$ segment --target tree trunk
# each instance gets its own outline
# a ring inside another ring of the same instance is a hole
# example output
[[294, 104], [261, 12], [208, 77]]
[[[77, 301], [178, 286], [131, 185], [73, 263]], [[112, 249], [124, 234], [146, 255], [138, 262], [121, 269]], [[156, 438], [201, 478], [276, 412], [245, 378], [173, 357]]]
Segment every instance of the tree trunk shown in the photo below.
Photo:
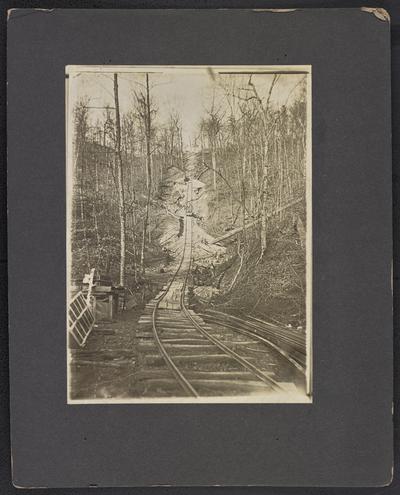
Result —
[[84, 244], [86, 253], [86, 259], [87, 269], [90, 270], [91, 264], [91, 259], [89, 247], [89, 242], [87, 234], [87, 227], [85, 218], [84, 203], [84, 177], [86, 169], [84, 165], [84, 161], [85, 159], [84, 155], [84, 151], [86, 140], [86, 136], [80, 136], [79, 139], [78, 146], [77, 163], [81, 165], [81, 175], [79, 183], [79, 191], [80, 213], [84, 240]]
[[259, 260], [261, 260], [265, 253], [266, 249], [267, 215], [266, 209], [267, 189], [268, 166], [269, 156], [269, 151], [268, 140], [269, 136], [268, 129], [268, 117], [270, 101], [273, 89], [280, 75], [275, 73], [270, 86], [266, 103], [264, 107], [254, 84], [250, 79], [248, 84], [252, 87], [255, 96], [261, 107], [261, 114], [264, 138], [262, 158], [263, 162], [262, 167], [260, 207], [261, 224], [260, 235], [260, 243], [261, 251]]
[[241, 189], [241, 202], [242, 216], [243, 238], [244, 249], [246, 249], [247, 239], [245, 226], [246, 224], [246, 193], [245, 178], [246, 162], [247, 158], [245, 145], [243, 142], [242, 147], [243, 145], [242, 166], [240, 179]]
[[115, 122], [116, 140], [116, 151], [115, 155], [116, 159], [118, 194], [119, 213], [120, 225], [120, 275], [119, 286], [125, 286], [125, 268], [126, 246], [126, 232], [125, 225], [126, 221], [123, 180], [123, 170], [121, 146], [121, 132], [120, 115], [118, 89], [118, 76], [115, 72], [114, 77], [114, 92], [116, 116]]
[[145, 273], [144, 260], [146, 245], [146, 238], [148, 234], [150, 213], [151, 195], [152, 182], [151, 165], [151, 124], [150, 103], [149, 80], [148, 74], [146, 74], [146, 103], [145, 124], [146, 146], [146, 169], [147, 173], [146, 177], [147, 185], [147, 192], [146, 209], [143, 226], [142, 246], [141, 253], [141, 270], [143, 274]]
[[268, 157], [268, 145], [266, 140], [265, 142], [264, 148], [263, 165], [262, 163], [261, 192], [260, 204], [261, 212], [261, 219], [260, 242], [261, 251], [260, 256], [260, 260], [264, 255], [266, 250], [267, 242], [267, 214], [266, 209], [267, 189], [267, 185], [268, 167], [267, 163]]
[[216, 163], [216, 159], [215, 146], [213, 142], [212, 141], [211, 148], [211, 158], [213, 173], [213, 188], [215, 192], [217, 189], [217, 171], [216, 173], [217, 168]]

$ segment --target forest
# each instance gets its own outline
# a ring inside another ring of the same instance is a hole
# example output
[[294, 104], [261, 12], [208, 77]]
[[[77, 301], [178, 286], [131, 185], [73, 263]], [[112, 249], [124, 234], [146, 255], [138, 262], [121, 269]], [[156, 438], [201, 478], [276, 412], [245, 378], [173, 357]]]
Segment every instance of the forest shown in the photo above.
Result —
[[[196, 79], [190, 75], [169, 76], [150, 73], [100, 73], [83, 75], [76, 84], [71, 110], [72, 160], [71, 243], [71, 282], [77, 283], [94, 267], [98, 277], [110, 280], [143, 304], [158, 291], [157, 275], [171, 273], [179, 257], [179, 239], [182, 233], [182, 221], [177, 213], [182, 199], [175, 184], [190, 177], [198, 186], [198, 206], [194, 205], [193, 215], [197, 230], [190, 283], [191, 301], [195, 307], [212, 307], [228, 313], [261, 316], [271, 321], [298, 328], [305, 328], [307, 210], [306, 206], [307, 118], [307, 76], [303, 74], [218, 73], [210, 69]], [[193, 93], [184, 94], [196, 83], [200, 89], [196, 102]]]

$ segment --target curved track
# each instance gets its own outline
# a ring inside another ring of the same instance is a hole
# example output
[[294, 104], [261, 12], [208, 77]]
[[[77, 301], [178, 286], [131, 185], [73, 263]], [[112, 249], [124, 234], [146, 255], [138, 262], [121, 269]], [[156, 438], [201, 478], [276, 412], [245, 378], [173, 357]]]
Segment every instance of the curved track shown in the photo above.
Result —
[[[142, 381], [144, 395], [183, 396], [191, 397], [253, 395], [275, 392], [286, 393], [286, 387], [271, 376], [275, 374], [271, 359], [265, 359], [265, 354], [269, 352], [277, 353], [275, 349], [268, 348], [266, 339], [253, 334], [249, 330], [235, 328], [233, 334], [224, 328], [222, 333], [220, 324], [208, 326], [203, 319], [188, 308], [186, 301], [187, 284], [192, 262], [192, 225], [193, 219], [191, 215], [192, 184], [189, 180], [187, 187], [184, 229], [184, 242], [181, 260], [170, 282], [159, 295], [148, 304], [140, 321], [141, 325], [139, 350], [144, 357], [142, 370], [137, 373], [137, 379]], [[301, 367], [296, 361], [288, 359], [291, 365]]]
[[248, 335], [273, 348], [302, 373], [306, 374], [306, 345], [305, 336], [299, 332], [287, 330], [247, 315], [247, 320], [215, 310], [207, 310], [204, 314], [199, 313], [206, 323], [230, 328], [237, 332]]

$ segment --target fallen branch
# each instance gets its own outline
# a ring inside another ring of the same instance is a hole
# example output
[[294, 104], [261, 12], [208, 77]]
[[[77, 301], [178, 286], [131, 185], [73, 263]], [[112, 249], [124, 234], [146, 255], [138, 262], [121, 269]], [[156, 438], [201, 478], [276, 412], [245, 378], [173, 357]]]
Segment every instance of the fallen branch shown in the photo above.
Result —
[[[245, 229], [252, 227], [260, 222], [261, 218], [247, 224], [243, 227], [239, 227], [221, 236], [214, 239], [210, 244], [217, 244], [239, 233]], [[300, 203], [303, 199], [298, 199], [294, 201], [273, 211], [273, 212], [266, 215], [267, 218], [270, 218], [284, 210], [293, 206], [296, 204]]]

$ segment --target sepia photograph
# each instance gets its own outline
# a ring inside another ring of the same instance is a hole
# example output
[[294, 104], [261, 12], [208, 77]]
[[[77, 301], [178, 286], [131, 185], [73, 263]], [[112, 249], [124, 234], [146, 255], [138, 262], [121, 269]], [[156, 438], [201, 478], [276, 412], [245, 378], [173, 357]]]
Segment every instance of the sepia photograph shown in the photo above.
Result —
[[66, 66], [66, 178], [67, 228], [66, 335], [68, 404], [122, 403], [312, 403], [312, 247], [311, 66], [88, 66]]

